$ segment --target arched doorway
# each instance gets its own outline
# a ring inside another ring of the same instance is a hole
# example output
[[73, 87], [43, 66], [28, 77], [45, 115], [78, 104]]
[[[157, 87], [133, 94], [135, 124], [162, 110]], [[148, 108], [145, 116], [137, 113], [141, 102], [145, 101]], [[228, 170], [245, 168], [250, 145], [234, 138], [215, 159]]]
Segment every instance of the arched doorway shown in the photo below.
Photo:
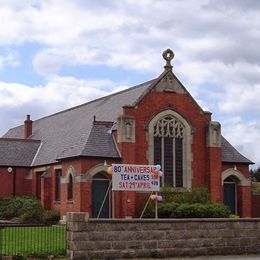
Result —
[[239, 215], [242, 216], [246, 216], [249, 214], [244, 212], [244, 208], [248, 208], [248, 197], [250, 197], [250, 189], [251, 183], [249, 178], [248, 178], [240, 171], [234, 166], [234, 168], [230, 168], [225, 170], [222, 174], [223, 194], [223, 200], [224, 204], [228, 206], [233, 214]]
[[223, 192], [224, 204], [229, 207], [230, 210], [232, 214], [237, 214], [237, 186], [236, 182], [233, 177], [230, 176], [224, 180], [223, 187]]
[[[99, 217], [100, 218], [109, 218], [110, 216], [110, 202], [111, 192], [109, 191], [107, 192], [108, 188], [109, 188], [110, 180], [106, 173], [107, 172], [99, 172], [93, 176], [92, 183], [92, 217], [95, 218]], [[106, 194], [106, 192], [107, 193], [107, 197]]]

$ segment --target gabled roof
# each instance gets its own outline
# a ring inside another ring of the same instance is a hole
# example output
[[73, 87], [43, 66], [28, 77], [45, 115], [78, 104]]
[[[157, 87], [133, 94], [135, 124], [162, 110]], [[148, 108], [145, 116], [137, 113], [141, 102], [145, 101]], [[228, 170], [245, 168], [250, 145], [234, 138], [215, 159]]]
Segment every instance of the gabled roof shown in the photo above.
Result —
[[27, 167], [31, 166], [35, 157], [40, 146], [41, 142], [37, 140], [18, 139], [6, 138], [0, 138], [0, 165], [3, 166]]
[[[97, 121], [106, 121], [115, 122], [117, 118], [123, 111], [123, 106], [128, 105], [132, 106], [142, 93], [152, 84], [154, 79], [144, 83], [120, 92], [103, 97], [76, 107], [33, 121], [33, 132], [29, 139], [36, 139], [42, 141], [42, 145], [34, 161], [33, 166], [46, 165], [44, 164], [56, 163], [58, 158], [84, 156], [96, 156], [99, 154], [105, 155], [103, 151], [94, 151], [92, 147], [91, 151], [87, 151], [91, 143], [90, 134], [95, 135], [100, 135], [105, 128], [101, 130], [102, 126], [93, 126], [94, 119], [94, 115]], [[23, 138], [24, 132], [23, 125], [11, 129], [3, 136], [7, 138]], [[115, 150], [114, 148], [110, 152], [113, 156], [117, 157]], [[111, 142], [112, 138], [107, 144]]]
[[221, 141], [222, 151], [222, 162], [237, 163], [254, 164], [254, 163], [245, 157], [236, 150], [222, 135]]
[[[33, 161], [31, 166], [37, 166], [55, 163], [62, 159], [84, 156], [115, 158], [121, 158], [112, 135], [113, 122], [117, 120], [118, 116], [123, 114], [123, 106], [136, 106], [145, 95], [150, 91], [164, 91], [190, 95], [192, 99], [196, 102], [170, 69], [165, 66], [165, 71], [157, 78], [136, 86], [120, 92], [106, 96], [67, 110], [40, 119], [33, 122], [33, 132], [29, 139], [41, 140], [42, 144]], [[226, 139], [222, 138], [222, 162], [244, 163], [251, 164], [252, 162], [240, 154]], [[8, 131], [4, 136], [7, 138], [23, 138], [25, 128], [21, 125]], [[26, 166], [30, 163], [26, 161]], [[28, 149], [32, 149], [31, 145]], [[2, 158], [3, 162], [6, 159]]]

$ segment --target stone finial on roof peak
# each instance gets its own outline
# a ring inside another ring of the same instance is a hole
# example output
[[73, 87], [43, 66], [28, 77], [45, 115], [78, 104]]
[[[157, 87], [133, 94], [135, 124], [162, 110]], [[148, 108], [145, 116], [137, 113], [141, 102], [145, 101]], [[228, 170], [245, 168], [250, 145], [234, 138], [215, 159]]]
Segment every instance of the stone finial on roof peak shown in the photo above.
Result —
[[163, 57], [166, 61], [166, 65], [164, 66], [165, 70], [171, 70], [173, 66], [171, 65], [171, 61], [174, 57], [174, 52], [170, 49], [166, 49], [163, 53], [162, 55]]

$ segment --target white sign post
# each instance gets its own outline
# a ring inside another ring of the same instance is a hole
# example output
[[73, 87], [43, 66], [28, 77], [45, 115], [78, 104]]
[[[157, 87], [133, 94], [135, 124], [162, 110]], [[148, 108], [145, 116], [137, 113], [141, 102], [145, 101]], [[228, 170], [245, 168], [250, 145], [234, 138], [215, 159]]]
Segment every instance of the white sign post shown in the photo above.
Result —
[[112, 190], [121, 191], [137, 191], [156, 192], [160, 190], [160, 179], [159, 175], [155, 172], [157, 167], [153, 165], [145, 165], [123, 164], [112, 164]]

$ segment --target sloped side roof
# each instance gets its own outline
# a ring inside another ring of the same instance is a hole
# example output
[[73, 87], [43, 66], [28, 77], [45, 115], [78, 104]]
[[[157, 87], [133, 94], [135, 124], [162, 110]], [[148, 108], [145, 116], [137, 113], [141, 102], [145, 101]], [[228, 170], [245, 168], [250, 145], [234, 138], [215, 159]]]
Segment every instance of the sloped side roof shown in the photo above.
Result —
[[3, 166], [30, 167], [40, 146], [41, 141], [31, 140], [12, 139], [4, 138], [0, 138], [0, 165]]
[[[73, 157], [82, 155], [83, 151], [86, 155], [86, 144], [89, 138], [93, 123], [93, 117], [95, 116], [97, 121], [109, 121], [114, 122], [121, 113], [122, 115], [124, 105], [132, 105], [145, 90], [151, 85], [154, 80], [152, 80], [145, 83], [111, 95], [106, 96], [73, 108], [42, 118], [33, 122], [33, 132], [29, 139], [36, 139], [42, 141], [42, 145], [36, 158], [33, 165], [36, 166], [48, 164], [57, 162], [57, 158], [63, 154], [67, 157]], [[23, 138], [23, 125], [21, 125], [8, 131], [3, 137]]]
[[112, 124], [102, 123], [94, 123], [94, 124], [92, 128], [87, 142], [85, 147], [82, 152], [82, 155], [87, 156], [94, 156], [105, 157], [116, 158], [120, 158], [120, 155], [115, 144], [115, 142], [111, 133], [111, 130]]
[[250, 164], [254, 164], [254, 163], [245, 157], [236, 150], [222, 135], [221, 141], [222, 149], [222, 162], [240, 163]]

